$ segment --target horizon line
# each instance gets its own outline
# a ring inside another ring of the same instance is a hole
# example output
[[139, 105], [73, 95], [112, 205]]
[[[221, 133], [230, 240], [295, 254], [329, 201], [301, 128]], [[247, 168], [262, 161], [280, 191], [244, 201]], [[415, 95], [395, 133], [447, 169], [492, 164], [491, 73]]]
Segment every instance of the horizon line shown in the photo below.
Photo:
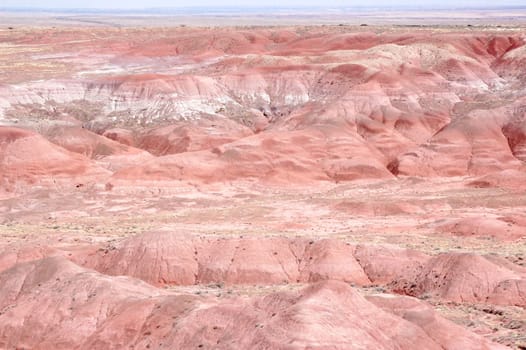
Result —
[[468, 9], [473, 10], [496, 9], [526, 9], [526, 5], [496, 5], [468, 5], [464, 6], [460, 5], [454, 7], [450, 6], [430, 5], [384, 5], [366, 6], [362, 5], [350, 6], [262, 6], [244, 6], [246, 5], [236, 6], [229, 5], [221, 6], [166, 6], [144, 7], [131, 8], [113, 7], [103, 8], [105, 7], [50, 7], [28, 6], [0, 6], [0, 11], [22, 11], [26, 10], [49, 11], [129, 11], [177, 10], [183, 9], [204, 10], [230, 10], [234, 9], [239, 10], [250, 10], [273, 9], [277, 10], [294, 9], [319, 9], [334, 10], [357, 9], [410, 9], [449, 10]]

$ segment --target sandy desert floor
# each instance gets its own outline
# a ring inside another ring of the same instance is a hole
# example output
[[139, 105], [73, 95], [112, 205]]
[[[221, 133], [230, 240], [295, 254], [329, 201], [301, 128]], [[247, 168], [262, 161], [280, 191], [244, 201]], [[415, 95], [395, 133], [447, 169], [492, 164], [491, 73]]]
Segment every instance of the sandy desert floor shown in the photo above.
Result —
[[471, 27], [455, 25], [426, 26], [358, 25], [222, 27], [30, 26], [18, 18], [12, 28], [0, 28], [0, 349], [160, 349], [164, 348], [351, 349], [526, 349], [526, 35], [520, 23]]

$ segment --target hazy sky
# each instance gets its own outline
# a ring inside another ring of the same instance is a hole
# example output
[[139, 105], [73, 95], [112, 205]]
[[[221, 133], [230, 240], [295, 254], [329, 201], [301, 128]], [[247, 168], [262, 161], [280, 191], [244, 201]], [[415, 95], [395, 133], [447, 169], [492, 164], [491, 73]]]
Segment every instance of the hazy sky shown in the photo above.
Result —
[[327, 7], [336, 6], [416, 6], [420, 7], [431, 6], [453, 6], [457, 7], [470, 6], [481, 6], [479, 7], [526, 5], [526, 0], [419, 0], [370, 0], [366, 1], [360, 0], [276, 0], [272, 1], [254, 0], [152, 0], [90, 0], [86, 1], [72, 0], [0, 0], [0, 7], [27, 7], [50, 8], [108, 8], [131, 9], [158, 7], [177, 7], [200, 6], [220, 7], [225, 6], [252, 7], [317, 6]]

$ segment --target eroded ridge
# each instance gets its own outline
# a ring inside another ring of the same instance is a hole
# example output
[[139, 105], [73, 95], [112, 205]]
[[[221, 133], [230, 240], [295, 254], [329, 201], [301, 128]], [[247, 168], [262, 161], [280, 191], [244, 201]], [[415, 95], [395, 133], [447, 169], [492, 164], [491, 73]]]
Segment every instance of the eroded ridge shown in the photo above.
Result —
[[526, 40], [521, 27], [428, 27], [349, 26], [102, 28], [0, 28], [0, 349], [240, 348], [420, 349], [526, 349], [526, 74]]

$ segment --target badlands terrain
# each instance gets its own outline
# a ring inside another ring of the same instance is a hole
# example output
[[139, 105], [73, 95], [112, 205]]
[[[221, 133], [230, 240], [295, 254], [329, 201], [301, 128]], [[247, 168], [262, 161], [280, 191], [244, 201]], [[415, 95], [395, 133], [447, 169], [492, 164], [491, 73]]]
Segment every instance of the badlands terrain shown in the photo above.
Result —
[[168, 26], [164, 27], [29, 26], [15, 25], [0, 28], [0, 349], [526, 349], [526, 29], [518, 26], [352, 26], [348, 25], [227, 27]]

